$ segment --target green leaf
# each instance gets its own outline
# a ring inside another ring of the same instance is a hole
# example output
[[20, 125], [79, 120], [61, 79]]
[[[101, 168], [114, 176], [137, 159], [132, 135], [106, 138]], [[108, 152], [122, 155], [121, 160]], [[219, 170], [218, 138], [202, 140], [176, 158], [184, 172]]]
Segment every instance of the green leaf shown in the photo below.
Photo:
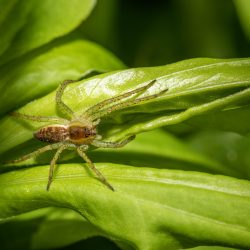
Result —
[[[6, 6], [3, 12], [6, 16], [0, 23], [0, 36], [4, 38], [0, 42], [0, 53], [2, 56], [0, 57], [1, 65], [32, 50], [50, 42], [56, 38], [63, 36], [75, 29], [82, 21], [86, 19], [92, 10], [95, 4], [96, 0], [74, 0], [70, 1], [64, 0], [58, 0], [52, 1], [48, 0], [38, 1], [27, 0], [25, 1], [12, 1], [7, 8]], [[1, 1], [0, 6], [5, 4], [6, 1]]]
[[56, 88], [61, 81], [68, 79], [80, 79], [88, 72], [92, 70], [103, 72], [124, 68], [122, 63], [110, 53], [103, 48], [93, 43], [80, 39], [70, 39], [72, 40], [60, 44], [55, 47], [50, 47], [47, 51], [43, 51], [37, 55], [32, 57], [23, 57], [22, 63], [17, 61], [1, 69], [0, 70], [0, 114], [8, 112], [28, 102], [44, 95], [50, 92]]
[[[1, 35], [0, 44], [0, 55], [2, 55], [11, 45], [12, 40], [16, 37], [15, 36], [22, 28], [25, 25], [27, 17], [32, 8], [32, 4], [30, 4], [30, 1], [9, 0], [1, 0], [0, 3], [1, 16], [0, 19], [0, 37]], [[5, 62], [8, 61], [8, 58], [4, 58], [0, 57], [1, 61], [0, 65], [1, 65]]]
[[201, 246], [193, 248], [188, 248], [191, 250], [238, 250], [238, 248], [225, 247], [217, 246]]
[[[60, 208], [43, 208], [19, 215], [5, 221], [0, 224], [0, 231], [1, 247], [4, 249], [51, 249], [66, 246], [94, 236], [102, 235], [102, 233], [84, 219], [81, 215], [70, 209]], [[9, 238], [4, 237], [9, 232], [15, 240], [10, 242]]]
[[53, 208], [46, 212], [46, 213], [32, 238], [32, 249], [49, 249], [62, 247], [93, 236], [102, 235], [100, 231], [88, 222], [79, 214], [74, 211], [69, 209], [57, 208]]
[[[249, 104], [250, 90], [250, 59], [192, 59], [177, 63], [159, 67], [129, 69], [127, 70], [108, 73], [96, 76], [71, 85], [66, 89], [63, 99], [77, 114], [81, 114], [87, 108], [101, 101], [146, 84], [146, 82], [156, 79], [157, 80], [153, 87], [146, 91], [143, 96], [156, 93], [167, 88], [169, 89], [165, 94], [158, 98], [147, 103], [138, 105], [124, 110], [120, 110], [107, 117], [101, 124], [99, 131], [101, 135], [108, 140], [119, 140], [132, 134], [136, 134], [164, 126], [168, 126], [182, 123], [194, 117], [215, 112], [219, 116], [230, 110], [236, 110], [240, 111]], [[42, 124], [35, 122], [21, 121], [12, 117], [6, 117], [0, 121], [0, 129], [7, 132], [0, 134], [0, 154], [26, 142], [32, 138], [32, 132], [39, 128]], [[19, 111], [23, 113], [37, 115], [53, 115], [57, 114], [55, 99], [55, 91], [48, 95], [29, 104]], [[250, 132], [250, 122], [247, 122], [248, 116], [244, 122], [245, 133]], [[235, 129], [242, 131], [241, 121]], [[230, 129], [230, 123], [227, 128]]]
[[247, 0], [234, 0], [234, 2], [236, 6], [241, 23], [246, 35], [248, 36], [248, 39], [250, 39], [250, 14], [249, 16], [250, 8], [250, 2]]
[[[208, 244], [248, 248], [250, 244], [249, 239], [249, 182], [226, 177], [188, 171], [164, 170], [166, 168], [213, 172], [236, 176], [240, 176], [237, 170], [194, 151], [175, 138], [162, 131], [154, 131], [137, 136], [136, 140], [123, 149], [115, 151], [99, 149], [90, 153], [92, 159], [116, 189], [114, 193], [109, 190], [84, 168], [82, 163], [76, 164], [76, 159], [69, 153], [62, 161], [69, 160], [74, 162], [58, 166], [50, 192], [45, 191], [48, 174], [48, 155], [42, 160], [38, 157], [37, 162], [45, 162], [46, 166], [23, 169], [24, 162], [14, 170], [8, 166], [0, 169], [11, 172], [0, 175], [0, 215], [4, 219], [14, 215], [40, 208], [53, 206], [70, 208], [78, 212], [102, 235], [111, 239], [124, 249], [176, 249], [200, 246]], [[170, 90], [157, 99], [113, 113], [101, 122], [99, 132], [107, 140], [115, 140], [164, 126], [171, 129], [175, 125], [181, 125], [192, 120], [192, 126], [203, 127], [202, 122], [195, 123], [195, 119], [210, 115], [215, 112], [222, 118], [226, 111], [238, 113], [249, 108], [250, 63], [249, 59], [232, 59], [228, 60], [210, 59], [194, 59], [159, 67], [132, 69], [117, 71], [95, 76], [70, 85], [65, 92], [63, 99], [69, 106], [79, 114], [89, 107], [101, 101], [135, 88], [139, 85], [143, 86], [149, 81], [156, 79], [155, 85], [141, 95], [144, 96], [156, 93], [166, 88]], [[2, 161], [6, 157], [11, 159], [40, 147], [43, 144], [32, 139], [32, 132], [42, 125], [34, 122], [22, 121], [6, 116], [0, 122], [0, 129], [5, 132], [0, 134], [0, 150], [2, 154]], [[55, 91], [21, 108], [20, 112], [37, 115], [58, 115], [55, 102]], [[227, 129], [235, 129], [239, 132], [249, 132], [249, 123], [240, 121], [232, 126], [228, 124]], [[214, 119], [213, 127], [220, 128], [222, 123]], [[50, 231], [50, 227], [45, 227], [40, 239]], [[227, 121], [232, 120], [236, 117], [228, 116]], [[68, 243], [74, 240], [69, 236]], [[242, 117], [248, 119], [243, 111]], [[101, 162], [116, 162], [117, 164]], [[140, 166], [136, 168], [127, 165]], [[37, 163], [31, 160], [31, 164]]]
[[0, 175], [0, 218], [4, 219], [22, 213], [36, 209], [51, 206], [70, 208], [80, 213], [84, 218], [110, 238], [123, 242], [137, 249], [177, 249], [210, 243], [210, 244], [246, 248], [250, 248], [250, 223], [249, 219], [250, 199], [250, 186], [249, 182], [228, 177], [183, 171], [142, 168], [137, 168], [121, 165], [104, 163], [96, 165], [115, 187], [116, 192], [112, 192], [96, 179], [80, 164], [72, 164], [60, 165], [50, 191], [45, 190], [49, 166], [39, 166], [12, 172]]
[[8, 15], [18, 0], [10, 0], [8, 1], [4, 0], [0, 0], [0, 25], [1, 25]]

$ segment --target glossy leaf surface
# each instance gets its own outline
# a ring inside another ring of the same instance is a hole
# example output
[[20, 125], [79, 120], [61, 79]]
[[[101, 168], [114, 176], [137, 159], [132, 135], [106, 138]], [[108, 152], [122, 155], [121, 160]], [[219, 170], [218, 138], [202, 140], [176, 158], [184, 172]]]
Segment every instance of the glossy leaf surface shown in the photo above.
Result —
[[[231, 117], [227, 124], [227, 129], [247, 134], [250, 130], [250, 124], [246, 119], [248, 119], [250, 90], [250, 63], [249, 59], [234, 59], [230, 60], [208, 59], [194, 59], [159, 67], [129, 69], [127, 70], [113, 72], [96, 76], [68, 86], [63, 97], [64, 101], [79, 115], [83, 113], [87, 108], [101, 101], [144, 85], [148, 82], [157, 79], [156, 83], [148, 90], [140, 96], [145, 96], [156, 93], [165, 89], [169, 89], [163, 95], [144, 104], [142, 103], [124, 110], [120, 110], [106, 117], [101, 124], [99, 131], [106, 139], [115, 140], [119, 140], [130, 135], [148, 131], [159, 127], [174, 125], [190, 121], [192, 122], [191, 118], [209, 115], [213, 110], [213, 114], [222, 117], [226, 114], [227, 117]], [[0, 122], [0, 129], [7, 132], [0, 135], [0, 154], [21, 144], [26, 142], [32, 138], [32, 132], [42, 126], [38, 122], [20, 121], [12, 117], [5, 117]], [[18, 111], [28, 114], [37, 115], [57, 115], [55, 99], [55, 91], [48, 95], [27, 105]], [[235, 117], [226, 113], [236, 112], [242, 115], [244, 119], [235, 121]], [[221, 129], [222, 124], [213, 120], [212, 124], [214, 128]]]
[[5, 6], [4, 8], [3, 12], [4, 16], [0, 22], [0, 34], [1, 38], [0, 43], [0, 54], [2, 54], [0, 58], [1, 65], [28, 52], [48, 43], [56, 38], [63, 36], [75, 29], [90, 13], [95, 4], [95, 0], [87, 0], [83, 1], [79, 0], [74, 0], [70, 1], [64, 0], [57, 0], [53, 1], [48, 0], [40, 1], [34, 1], [30, 0], [22, 1], [11, 1], [5, 5], [7, 1], [0, 1], [0, 7]]

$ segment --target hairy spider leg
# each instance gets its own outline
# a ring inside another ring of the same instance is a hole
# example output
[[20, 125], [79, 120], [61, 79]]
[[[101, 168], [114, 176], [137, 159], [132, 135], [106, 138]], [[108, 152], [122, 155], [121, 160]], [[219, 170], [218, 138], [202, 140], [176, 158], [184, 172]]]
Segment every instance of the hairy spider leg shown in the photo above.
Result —
[[14, 160], [8, 161], [8, 163], [16, 163], [21, 162], [26, 160], [37, 156], [47, 151], [53, 150], [58, 148], [62, 145], [64, 144], [61, 142], [58, 143], [50, 144], [39, 149], [35, 151], [25, 155], [18, 159]]
[[123, 109], [130, 106], [137, 104], [141, 102], [147, 101], [155, 98], [161, 95], [167, 91], [169, 90], [167, 89], [164, 90], [158, 93], [144, 97], [131, 100], [130, 100], [116, 104], [103, 110], [101, 110], [98, 112], [92, 115], [92, 119], [95, 120], [107, 115], [108, 114], [114, 111], [121, 109]]
[[81, 147], [77, 147], [77, 151], [80, 156], [85, 160], [87, 164], [97, 176], [101, 182], [107, 186], [107, 187], [113, 191], [115, 191], [111, 184], [109, 184], [109, 182], [107, 180], [100, 171], [96, 168], [94, 164], [88, 157], [84, 151], [85, 149], [80, 146]]
[[135, 135], [130, 136], [128, 139], [126, 139], [120, 142], [107, 142], [99, 140], [93, 140], [93, 142], [91, 144], [94, 146], [104, 148], [119, 148], [124, 146], [135, 138]]
[[133, 90], [120, 95], [114, 97], [109, 99], [107, 99], [90, 107], [90, 108], [85, 111], [83, 115], [86, 116], [84, 115], [90, 116], [94, 113], [98, 111], [107, 105], [118, 101], [128, 97], [135, 94], [145, 91], [151, 87], [156, 81], [157, 80], [152, 80], [146, 85]]
[[[75, 82], [74, 80], [65, 80], [59, 87], [59, 88], [56, 93], [56, 102], [58, 106], [58, 107], [63, 114], [71, 117], [75, 114], [74, 113], [62, 100], [62, 96], [65, 89], [68, 84]], [[68, 121], [69, 120], [58, 117], [50, 116], [36, 116], [23, 114], [16, 112], [12, 112], [11, 115], [21, 119], [23, 119], [41, 122], [55, 122], [62, 123], [64, 124], [68, 122]]]
[[47, 186], [46, 190], [49, 191], [50, 186], [52, 182], [54, 173], [54, 169], [56, 164], [56, 162], [58, 159], [63, 150], [64, 150], [70, 146], [65, 144], [60, 146], [59, 146], [54, 156], [51, 161], [50, 165], [49, 174]]
[[53, 122], [66, 124], [69, 121], [66, 119], [54, 116], [37, 116], [24, 114], [17, 112], [12, 112], [11, 115], [20, 119], [35, 121], [40, 122]]
[[64, 80], [60, 85], [56, 93], [56, 103], [59, 109], [63, 114], [72, 118], [74, 116], [74, 112], [62, 101], [62, 96], [66, 87], [71, 83], [76, 82], [76, 80]]
[[[68, 84], [75, 82], [77, 81], [73, 80], [66, 80], [62, 83], [61, 83], [56, 93], [56, 103], [61, 112], [65, 115], [68, 116], [72, 117], [74, 114], [74, 113], [62, 100], [62, 96], [64, 91]], [[11, 115], [21, 119], [23, 119], [40, 122], [54, 122], [66, 124], [68, 121], [68, 120], [63, 118], [52, 116], [40, 116], [28, 115], [17, 112], [12, 112]]]

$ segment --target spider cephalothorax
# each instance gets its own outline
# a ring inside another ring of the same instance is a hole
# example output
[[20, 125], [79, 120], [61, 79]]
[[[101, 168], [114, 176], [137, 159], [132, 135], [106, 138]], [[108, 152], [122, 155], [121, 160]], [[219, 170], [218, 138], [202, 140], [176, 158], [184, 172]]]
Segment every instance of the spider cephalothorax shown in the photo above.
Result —
[[34, 133], [34, 137], [39, 140], [44, 142], [48, 142], [49, 144], [29, 154], [25, 155], [19, 159], [10, 161], [14, 163], [23, 161], [36, 156], [44, 152], [55, 149], [57, 150], [50, 164], [49, 179], [48, 178], [47, 190], [49, 190], [52, 180], [54, 171], [54, 167], [61, 153], [65, 149], [75, 149], [78, 153], [87, 163], [89, 167], [93, 170], [100, 180], [104, 184], [114, 191], [115, 190], [87, 156], [85, 152], [88, 148], [88, 145], [93, 145], [97, 147], [115, 148], [122, 147], [135, 138], [134, 134], [127, 139], [120, 142], [110, 142], [102, 141], [100, 136], [97, 132], [97, 127], [100, 121], [100, 118], [116, 110], [131, 106], [141, 102], [149, 100], [157, 97], [168, 89], [155, 94], [140, 98], [131, 99], [127, 101], [121, 101], [128, 97], [142, 92], [146, 90], [154, 84], [155, 80], [152, 81], [144, 86], [123, 94], [103, 101], [89, 108], [81, 115], [77, 118], [75, 113], [62, 101], [62, 97], [64, 90], [68, 84], [75, 81], [67, 80], [60, 85], [56, 93], [56, 103], [60, 111], [65, 115], [71, 118], [70, 119], [66, 119], [58, 117], [32, 116], [15, 112], [11, 114], [18, 118], [41, 122], [51, 122], [51, 125], [43, 127]]

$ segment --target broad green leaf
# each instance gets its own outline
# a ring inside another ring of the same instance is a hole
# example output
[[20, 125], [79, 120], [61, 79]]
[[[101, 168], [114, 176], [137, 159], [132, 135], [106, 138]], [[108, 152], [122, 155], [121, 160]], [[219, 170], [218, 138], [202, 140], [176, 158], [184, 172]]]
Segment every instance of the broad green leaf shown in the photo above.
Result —
[[5, 57], [5, 58], [1, 57], [1, 56], [11, 45], [12, 40], [14, 39], [16, 34], [22, 29], [26, 22], [29, 14], [34, 4], [31, 4], [31, 1], [10, 0], [1, 0], [0, 3], [0, 9], [1, 13], [0, 18], [0, 56], [1, 60], [0, 65], [1, 65], [9, 59]]
[[15, 5], [18, 0], [0, 0], [0, 26], [2, 23], [8, 15], [12, 9]]
[[78, 241], [102, 234], [102, 233], [77, 213], [75, 211], [63, 209], [56, 209], [54, 212], [50, 213], [44, 218], [43, 222], [39, 224], [39, 228], [37, 229], [36, 233], [32, 239], [31, 249], [48, 249], [57, 248], [69, 245]]
[[238, 10], [238, 15], [245, 33], [248, 37], [250, 40], [250, 14], [249, 16], [250, 10], [250, 2], [247, 0], [234, 0], [234, 2], [236, 6], [237, 12]]
[[[240, 110], [249, 104], [250, 90], [250, 59], [232, 59], [228, 60], [220, 59], [192, 59], [177, 63], [159, 67], [128, 69], [128, 70], [112, 72], [96, 76], [71, 85], [67, 88], [63, 97], [64, 101], [79, 115], [87, 108], [101, 101], [135, 88], [155, 79], [157, 80], [153, 87], [152, 87], [140, 96], [146, 96], [168, 88], [164, 95], [147, 103], [134, 106], [124, 110], [120, 110], [110, 115], [100, 123], [99, 131], [106, 140], [119, 140], [132, 134], [136, 134], [154, 129], [159, 127], [180, 124], [194, 117], [215, 112], [222, 115], [229, 110]], [[0, 122], [0, 129], [6, 133], [0, 133], [0, 154], [6, 151], [24, 143], [30, 144], [29, 140], [32, 139], [32, 132], [41, 127], [41, 123], [21, 121], [11, 117], [5, 117]], [[48, 95], [32, 102], [18, 111], [28, 114], [39, 115], [53, 115], [57, 114], [55, 99], [55, 91]], [[245, 133], [250, 131], [250, 122], [245, 122]], [[241, 123], [235, 128], [242, 132]]]
[[[102, 233], [92, 225], [88, 222], [79, 214], [72, 210], [60, 208], [52, 208], [54, 209], [49, 209], [43, 217], [43, 221], [39, 224], [35, 234], [34, 234], [32, 238], [31, 249], [50, 249], [55, 248], [62, 247], [87, 238], [99, 235], [102, 235]], [[53, 233], [56, 232], [56, 234]]]
[[0, 218], [4, 219], [25, 212], [40, 208], [53, 206], [70, 208], [80, 213], [84, 218], [110, 238], [123, 242], [136, 249], [148, 250], [153, 249], [177, 249], [208, 244], [246, 248], [250, 248], [250, 222], [249, 218], [250, 200], [250, 184], [246, 181], [223, 176], [184, 171], [154, 169], [150, 168], [136, 168], [123, 165], [117, 165], [105, 163], [96, 164], [117, 190], [113, 193], [101, 183], [81, 164], [70, 164], [60, 165], [50, 191], [45, 190], [49, 166], [39, 166], [12, 172], [0, 175]]
[[84, 40], [77, 39], [73, 39], [55, 47], [51, 47], [46, 51], [44, 51], [33, 57], [29, 57], [23, 58], [22, 64], [18, 61], [10, 65], [0, 69], [0, 113], [2, 114], [10, 111], [38, 97], [45, 95], [53, 90], [64, 80], [70, 79], [74, 80], [79, 79], [92, 70], [103, 72], [124, 68], [122, 63], [110, 53], [98, 45]]
[[[72, 31], [84, 20], [85, 20], [92, 10], [95, 4], [95, 0], [74, 0], [70, 1], [64, 0], [56, 0], [52, 1], [48, 0], [39, 1], [28, 0], [24, 1], [17, 1], [0, 26], [0, 37], [4, 37], [0, 44], [1, 46], [0, 54], [3, 54], [0, 58], [1, 65], [9, 61], [45, 44]], [[3, 0], [1, 4], [4, 4]]]

